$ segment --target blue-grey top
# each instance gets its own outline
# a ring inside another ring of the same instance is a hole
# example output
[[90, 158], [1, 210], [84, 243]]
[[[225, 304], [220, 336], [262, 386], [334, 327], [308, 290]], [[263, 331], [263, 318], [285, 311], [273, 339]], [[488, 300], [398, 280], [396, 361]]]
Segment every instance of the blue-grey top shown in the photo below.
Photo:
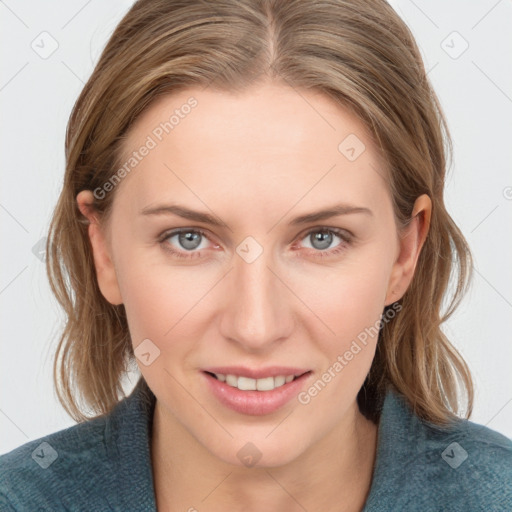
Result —
[[[131, 394], [119, 402], [110, 413], [27, 443], [0, 457], [0, 511], [103, 511], [136, 512], [156, 510], [151, 462], [150, 445], [155, 398], [142, 377]], [[418, 418], [401, 395], [390, 388], [386, 394], [380, 416], [376, 460], [371, 488], [363, 512], [418, 511], [470, 512], [474, 511], [497, 512], [512, 512], [512, 440], [488, 428], [463, 419], [449, 429], [437, 427]]]

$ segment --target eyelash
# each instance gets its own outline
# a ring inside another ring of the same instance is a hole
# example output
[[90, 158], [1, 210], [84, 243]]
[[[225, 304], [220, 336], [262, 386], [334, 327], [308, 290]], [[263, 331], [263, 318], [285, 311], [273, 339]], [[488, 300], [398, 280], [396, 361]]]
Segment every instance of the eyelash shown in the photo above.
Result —
[[[307, 237], [314, 233], [332, 233], [341, 239], [341, 243], [333, 249], [319, 250], [309, 249], [316, 253], [314, 257], [322, 258], [336, 256], [348, 248], [352, 243], [352, 239], [353, 235], [345, 230], [334, 228], [330, 228], [321, 226], [311, 229], [299, 238], [299, 242], [303, 240]], [[178, 251], [172, 248], [167, 241], [174, 236], [184, 233], [194, 233], [199, 234], [211, 241], [206, 232], [200, 229], [181, 228], [174, 230], [165, 232], [158, 237], [158, 241], [164, 250], [179, 258], [190, 259], [201, 257], [201, 251]]]

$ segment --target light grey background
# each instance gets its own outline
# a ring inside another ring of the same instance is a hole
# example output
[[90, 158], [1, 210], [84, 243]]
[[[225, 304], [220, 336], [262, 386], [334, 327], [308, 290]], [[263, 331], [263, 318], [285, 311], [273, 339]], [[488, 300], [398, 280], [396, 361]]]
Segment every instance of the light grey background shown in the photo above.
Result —
[[[56, 401], [52, 383], [52, 360], [63, 318], [47, 282], [44, 264], [32, 250], [46, 233], [63, 178], [65, 126], [73, 105], [113, 29], [132, 4], [131, 0], [47, 2], [27, 1], [21, 4], [9, 0], [0, 2], [1, 52], [0, 98], [1, 106], [1, 145], [0, 232], [2, 243], [2, 263], [0, 267], [0, 307], [2, 338], [0, 362], [0, 454], [27, 442], [74, 424]], [[477, 398], [472, 419], [512, 438], [512, 268], [511, 262], [512, 236], [512, 62], [511, 3], [504, 0], [461, 1], [429, 1], [395, 0], [390, 3], [410, 27], [420, 47], [431, 80], [444, 108], [454, 142], [454, 161], [447, 184], [446, 199], [448, 209], [470, 243], [477, 265], [472, 289], [457, 312], [445, 325], [445, 332], [468, 361], [474, 377]], [[124, 386], [129, 393], [137, 377], [133, 373]]]

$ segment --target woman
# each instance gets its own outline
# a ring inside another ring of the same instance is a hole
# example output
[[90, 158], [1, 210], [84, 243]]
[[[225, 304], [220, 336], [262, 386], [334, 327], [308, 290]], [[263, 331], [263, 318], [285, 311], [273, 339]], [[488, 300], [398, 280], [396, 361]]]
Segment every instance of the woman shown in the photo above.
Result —
[[[215, 2], [146, 0], [136, 2], [116, 29], [72, 112], [66, 139], [67, 166], [63, 189], [50, 227], [47, 267], [52, 288], [68, 316], [55, 360], [55, 383], [63, 406], [79, 424], [23, 446], [2, 457], [1, 510], [274, 510], [388, 511], [393, 510], [512, 510], [512, 443], [502, 435], [469, 421], [474, 395], [468, 367], [441, 330], [441, 324], [455, 310], [466, 289], [471, 269], [470, 249], [444, 206], [445, 142], [450, 143], [444, 119], [410, 31], [386, 2], [224, 0]], [[135, 361], [142, 376], [130, 396], [120, 400], [122, 377]], [[441, 308], [451, 271], [458, 270], [455, 292], [446, 311]], [[467, 401], [465, 419], [460, 418], [459, 395]]]

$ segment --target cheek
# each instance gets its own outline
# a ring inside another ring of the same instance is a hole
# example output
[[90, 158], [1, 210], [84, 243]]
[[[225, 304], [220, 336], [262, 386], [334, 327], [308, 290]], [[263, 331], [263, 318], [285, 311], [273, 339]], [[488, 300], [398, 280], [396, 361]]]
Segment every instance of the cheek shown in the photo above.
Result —
[[374, 324], [383, 312], [389, 277], [389, 269], [385, 262], [370, 261], [376, 251], [368, 251], [370, 258], [362, 254], [350, 261], [342, 262], [337, 269], [330, 269], [328, 273], [324, 270], [317, 271], [316, 275], [306, 276], [297, 276], [297, 283], [302, 283], [296, 289], [298, 293], [317, 315], [337, 337], [345, 339], [349, 336], [354, 336], [366, 327]]
[[371, 254], [377, 254], [377, 251], [368, 251], [367, 257], [363, 254], [355, 261], [342, 265], [325, 280], [327, 284], [324, 288], [317, 288], [315, 293], [308, 292], [308, 282], [310, 291], [312, 280], [303, 281], [302, 293], [304, 297], [310, 297], [309, 303], [322, 322], [316, 318], [310, 326], [313, 331], [311, 335], [321, 345], [320, 349], [328, 358], [327, 365], [333, 364], [339, 356], [347, 353], [347, 360], [352, 361], [344, 372], [355, 376], [359, 373], [366, 373], [373, 358], [380, 328], [380, 319], [383, 311], [389, 276], [389, 270], [385, 262], [371, 261], [377, 259]]
[[142, 250], [126, 254], [116, 260], [116, 266], [118, 281], [126, 312], [130, 331], [134, 345], [146, 338], [153, 339], [158, 344], [162, 343], [176, 331], [175, 324], [180, 328], [187, 323], [187, 312], [196, 305], [205, 291], [205, 283], [200, 287], [200, 280], [191, 275], [190, 269], [181, 269], [162, 263], [162, 257], [158, 260]]
[[385, 284], [381, 276], [369, 272], [363, 276], [348, 276], [344, 279], [340, 279], [336, 292], [324, 309], [335, 324], [335, 331], [350, 336], [356, 336], [362, 330], [374, 324], [381, 314], [384, 308]]

